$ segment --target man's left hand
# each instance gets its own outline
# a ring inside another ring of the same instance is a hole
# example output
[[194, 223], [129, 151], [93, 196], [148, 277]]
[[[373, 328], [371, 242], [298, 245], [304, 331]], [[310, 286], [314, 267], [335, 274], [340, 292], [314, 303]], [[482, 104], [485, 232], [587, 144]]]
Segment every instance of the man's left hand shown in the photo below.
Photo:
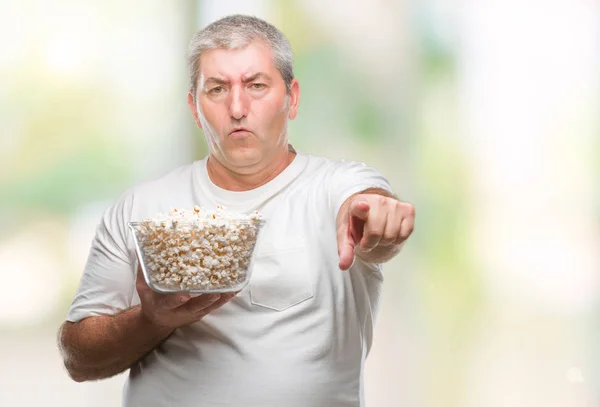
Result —
[[402, 245], [412, 232], [414, 227], [415, 211], [413, 205], [401, 202], [394, 198], [375, 193], [362, 193], [353, 196], [346, 201], [340, 210], [337, 221], [338, 252], [340, 257], [339, 267], [343, 270], [349, 269], [353, 264], [355, 255], [368, 262], [381, 263], [389, 260], [399, 252]]

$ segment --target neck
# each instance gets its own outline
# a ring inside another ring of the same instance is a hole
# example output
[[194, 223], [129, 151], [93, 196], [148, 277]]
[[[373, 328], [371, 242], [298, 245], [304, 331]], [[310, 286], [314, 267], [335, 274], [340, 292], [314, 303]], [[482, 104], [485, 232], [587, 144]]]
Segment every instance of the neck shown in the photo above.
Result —
[[296, 153], [286, 149], [284, 153], [278, 154], [277, 158], [268, 165], [258, 171], [247, 174], [240, 173], [228, 168], [218, 161], [213, 155], [209, 155], [207, 163], [207, 170], [209, 178], [214, 184], [223, 189], [231, 191], [248, 191], [259, 187], [267, 183], [276, 177], [287, 168], [294, 158]]

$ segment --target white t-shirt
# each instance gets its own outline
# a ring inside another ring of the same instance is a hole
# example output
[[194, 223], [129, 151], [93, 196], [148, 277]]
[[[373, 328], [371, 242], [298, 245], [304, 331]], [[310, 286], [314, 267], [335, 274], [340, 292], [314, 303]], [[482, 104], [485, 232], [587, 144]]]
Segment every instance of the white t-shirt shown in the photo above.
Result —
[[368, 265], [357, 259], [349, 271], [340, 271], [337, 248], [336, 215], [341, 205], [352, 194], [374, 187], [391, 191], [389, 183], [379, 172], [358, 162], [334, 161], [324, 158], [298, 153], [291, 164], [272, 181], [254, 190], [239, 192], [223, 190], [211, 182], [206, 170], [206, 159], [178, 168], [161, 178], [130, 189], [104, 215], [97, 230], [77, 293], [66, 320], [75, 322], [90, 316], [112, 315], [140, 303], [135, 287], [136, 258], [133, 239], [125, 223], [131, 220], [142, 220], [173, 208], [192, 208], [195, 204], [212, 210], [219, 204], [232, 211], [246, 212], [259, 210], [268, 221], [259, 236], [251, 282], [233, 300], [196, 323], [178, 329], [161, 345], [131, 367], [123, 394], [123, 405], [129, 407], [215, 407], [219, 406], [276, 407], [363, 407], [363, 383], [364, 361], [371, 345], [374, 320], [379, 301], [383, 278], [380, 265]]

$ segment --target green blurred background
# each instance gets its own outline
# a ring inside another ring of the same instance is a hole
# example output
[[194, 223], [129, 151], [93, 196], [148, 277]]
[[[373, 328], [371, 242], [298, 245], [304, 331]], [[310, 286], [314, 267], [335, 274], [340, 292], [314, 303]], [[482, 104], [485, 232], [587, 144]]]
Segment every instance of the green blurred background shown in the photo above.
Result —
[[99, 216], [125, 188], [206, 155], [206, 146], [187, 109], [186, 45], [194, 32], [220, 16], [235, 13], [255, 14], [272, 22], [288, 36], [295, 53], [295, 73], [301, 84], [300, 116], [290, 124], [290, 140], [301, 152], [363, 161], [386, 174], [399, 196], [417, 206], [416, 230], [401, 255], [387, 265], [384, 297], [366, 373], [367, 406], [482, 407], [584, 407], [600, 405], [599, 301], [600, 297], [600, 119], [600, 7], [598, 2], [565, 0], [536, 1], [376, 0], [116, 1], [26, 0], [0, 2], [0, 223], [0, 270], [3, 290], [0, 311], [0, 406], [119, 406], [124, 375], [96, 383], [71, 383], [62, 366], [54, 339], [76, 289]]

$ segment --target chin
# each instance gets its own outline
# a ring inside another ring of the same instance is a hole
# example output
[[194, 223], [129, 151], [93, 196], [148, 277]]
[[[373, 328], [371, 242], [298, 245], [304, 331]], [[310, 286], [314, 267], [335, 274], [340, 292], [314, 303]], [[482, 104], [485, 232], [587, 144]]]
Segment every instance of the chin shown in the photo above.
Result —
[[255, 165], [261, 161], [263, 157], [259, 150], [260, 149], [248, 147], [237, 147], [226, 153], [228, 161], [233, 165], [237, 167], [247, 167]]

